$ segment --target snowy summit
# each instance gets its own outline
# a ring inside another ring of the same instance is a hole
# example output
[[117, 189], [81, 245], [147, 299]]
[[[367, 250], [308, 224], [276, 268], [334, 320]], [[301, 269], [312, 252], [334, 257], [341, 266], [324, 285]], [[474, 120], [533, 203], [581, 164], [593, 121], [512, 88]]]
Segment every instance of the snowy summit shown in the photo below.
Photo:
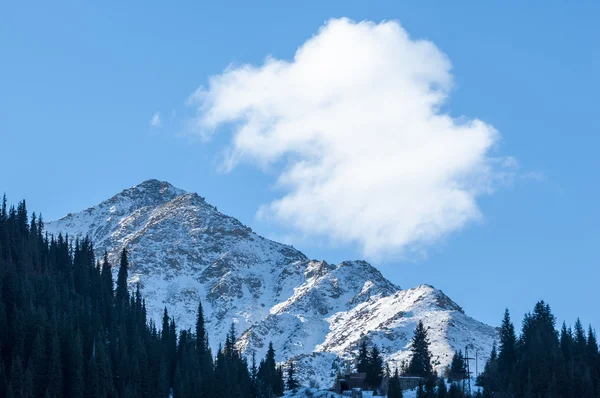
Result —
[[148, 180], [85, 210], [46, 224], [47, 232], [54, 234], [68, 234], [70, 238], [89, 236], [93, 240], [97, 257], [107, 253], [115, 271], [120, 251], [126, 247], [130, 257], [129, 283], [133, 287], [139, 285], [147, 303], [148, 314], [159, 325], [165, 306], [181, 328], [193, 328], [199, 299], [203, 303], [210, 343], [214, 351], [224, 340], [231, 323], [235, 323], [239, 335], [238, 346], [246, 355], [254, 351], [259, 358], [265, 354], [269, 341], [273, 342], [279, 360], [294, 360], [301, 380], [305, 383], [312, 379], [325, 388], [331, 385], [338, 369], [353, 359], [360, 342], [377, 343], [387, 361], [398, 363], [407, 357], [413, 329], [420, 319], [428, 327], [434, 364], [439, 372], [449, 364], [455, 350], [468, 348], [477, 352], [481, 369], [497, 336], [496, 329], [467, 316], [460, 307], [441, 291], [427, 284], [404, 290], [389, 281], [375, 268], [365, 261], [345, 261], [337, 265], [310, 259], [292, 247], [261, 237], [234, 218], [221, 213], [197, 194], [183, 191], [166, 182]]

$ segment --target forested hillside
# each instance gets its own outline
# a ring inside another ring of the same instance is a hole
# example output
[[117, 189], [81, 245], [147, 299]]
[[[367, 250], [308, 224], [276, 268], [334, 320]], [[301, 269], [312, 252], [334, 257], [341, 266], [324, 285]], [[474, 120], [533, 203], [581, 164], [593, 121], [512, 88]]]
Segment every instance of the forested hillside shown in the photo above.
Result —
[[[108, 257], [96, 260], [92, 243], [88, 238], [74, 239], [59, 234], [55, 237], [45, 233], [42, 219], [34, 214], [28, 216], [25, 201], [9, 209], [4, 197], [0, 210], [0, 397], [214, 397], [273, 397], [298, 388], [292, 362], [286, 373], [277, 366], [274, 347], [270, 344], [266, 355], [258, 364], [253, 355], [249, 362], [236, 347], [237, 336], [234, 323], [216, 353], [211, 352], [202, 304], [198, 303], [195, 330], [180, 330], [165, 307], [161, 325], [156, 325], [147, 317], [146, 304], [139, 289], [132, 293], [128, 291], [128, 258], [126, 250], [121, 251], [116, 284]], [[541, 301], [524, 318], [521, 332], [518, 336], [507, 311], [502, 322], [500, 339], [478, 380], [481, 390], [473, 389], [472, 395], [482, 397], [565, 398], [600, 398], [600, 356], [595, 332], [591, 326], [586, 330], [578, 320], [572, 329], [563, 324], [559, 332], [549, 305]], [[389, 397], [402, 397], [399, 376], [421, 377], [423, 382], [416, 391], [417, 398], [468, 397], [467, 358], [457, 351], [446, 374], [438, 374], [433, 370], [428, 329], [419, 321], [410, 346], [411, 360], [392, 373], [375, 344], [369, 351], [364, 339], [354, 369], [367, 374], [366, 383], [375, 390], [389, 389]]]
[[502, 322], [498, 351], [494, 350], [478, 382], [484, 387], [484, 397], [512, 397], [535, 398], [566, 397], [589, 398], [600, 397], [600, 356], [595, 332], [590, 325], [586, 332], [578, 319], [572, 329], [563, 323], [560, 332], [556, 330], [556, 320], [547, 303], [541, 301], [536, 304], [532, 312], [524, 316], [521, 335], [517, 336], [507, 309]]
[[34, 214], [28, 218], [25, 201], [7, 209], [5, 197], [0, 212], [0, 397], [167, 397], [172, 391], [173, 397], [265, 397], [282, 394], [284, 387], [282, 369], [276, 367], [275, 352], [271, 348], [260, 364], [246, 362], [235, 348], [236, 333], [233, 325], [223, 347], [213, 357], [207, 341], [202, 308], [200, 303], [195, 330], [180, 331], [166, 309], [160, 326], [147, 321], [145, 302], [139, 291], [129, 294], [127, 287], [127, 251], [122, 251], [116, 287], [113, 283], [111, 265], [105, 257], [102, 262], [95, 260], [92, 243], [87, 238], [73, 241], [66, 236], [48, 237], [44, 232], [42, 219]]

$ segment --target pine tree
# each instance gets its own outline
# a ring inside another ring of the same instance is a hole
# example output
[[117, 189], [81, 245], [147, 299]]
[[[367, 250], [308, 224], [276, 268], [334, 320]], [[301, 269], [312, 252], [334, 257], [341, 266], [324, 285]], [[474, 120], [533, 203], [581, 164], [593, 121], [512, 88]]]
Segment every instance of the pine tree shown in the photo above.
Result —
[[235, 325], [233, 321], [230, 326], [230, 330], [228, 334], [226, 339], [225, 350], [225, 354], [229, 360], [233, 360], [237, 358], [238, 357], [238, 353], [236, 348], [235, 347], [235, 343], [237, 339], [236, 334]]
[[383, 375], [383, 359], [382, 359], [377, 345], [373, 345], [371, 352], [368, 358], [366, 377], [365, 382], [372, 388], [377, 390], [380, 386], [382, 381]]
[[65, 345], [68, 347], [67, 365], [66, 368], [68, 372], [65, 379], [66, 383], [66, 392], [68, 396], [77, 397], [83, 396], [84, 386], [84, 362], [82, 350], [82, 343], [80, 333], [77, 331], [74, 338], [69, 340], [69, 344]]
[[112, 311], [114, 296], [114, 290], [113, 283], [111, 266], [108, 260], [108, 254], [105, 252], [104, 254], [101, 271], [101, 292], [104, 311], [104, 321], [106, 322], [106, 326], [110, 328], [112, 324]]
[[425, 380], [424, 389], [424, 396], [427, 398], [435, 398], [436, 394], [436, 386], [437, 378], [432, 375]]
[[447, 398], [448, 396], [448, 392], [446, 384], [444, 379], [442, 378], [441, 377], [438, 381], [437, 391], [436, 398]]
[[127, 286], [128, 274], [128, 261], [126, 248], [121, 251], [120, 264], [118, 274], [116, 292], [116, 299], [118, 303], [124, 303], [126, 306], [129, 301], [128, 284]]
[[[542, 301], [535, 305], [532, 313], [525, 315], [522, 330], [519, 347], [520, 348], [519, 375], [521, 386], [531, 384], [532, 392], [534, 395], [538, 393], [545, 393], [551, 381], [552, 375], [558, 359], [560, 350], [558, 338], [558, 334], [555, 328], [555, 318], [550, 309], [549, 305]], [[583, 350], [585, 354], [585, 344]], [[583, 339], [585, 342], [585, 335]]]
[[273, 390], [276, 396], [282, 396], [285, 390], [284, 374], [282, 366], [278, 366], [276, 370], [276, 376]]
[[482, 373], [478, 377], [477, 381], [477, 385], [481, 386], [491, 394], [492, 392], [497, 390], [496, 382], [497, 376], [497, 352], [496, 343], [494, 340], [491, 353], [489, 358], [485, 365]]
[[287, 389], [292, 391], [298, 388], [298, 383], [296, 379], [295, 380], [295, 375], [294, 362], [292, 361], [288, 367], [286, 385], [287, 383]]
[[95, 356], [91, 356], [88, 361], [86, 371], [85, 381], [84, 385], [85, 391], [85, 396], [91, 398], [101, 397], [100, 392], [99, 374]]
[[47, 392], [51, 397], [61, 396], [63, 387], [63, 378], [61, 358], [61, 347], [58, 335], [56, 331], [53, 331], [49, 340], [48, 357], [47, 388]]
[[393, 376], [389, 379], [388, 388], [388, 395], [387, 393], [388, 398], [402, 398], [403, 396], [399, 376], [398, 369], [395, 369]]
[[450, 387], [448, 390], [448, 397], [451, 398], [460, 398], [464, 397], [464, 394], [462, 392], [462, 391], [459, 386], [455, 383], [451, 383], [450, 386]]
[[259, 365], [257, 376], [260, 394], [259, 395], [263, 397], [283, 396], [283, 376], [281, 368], [277, 368], [275, 358], [275, 351], [271, 342], [270, 342], [265, 359]]
[[256, 362], [256, 355], [254, 351], [252, 352], [251, 361], [250, 373], [251, 389], [251, 397], [254, 398], [258, 396], [258, 377], [257, 379], [258, 370]]
[[500, 331], [500, 348], [498, 356], [498, 373], [499, 379], [504, 388], [508, 386], [508, 382], [514, 370], [517, 358], [517, 342], [515, 330], [510, 318], [510, 315], [508, 309], [506, 309], [503, 318]]
[[202, 304], [199, 300], [198, 306], [196, 324], [196, 339], [198, 354], [202, 355], [206, 352], [207, 345], [204, 316]]
[[364, 338], [359, 349], [357, 360], [357, 372], [361, 373], [365, 373], [368, 371], [369, 367], [369, 360], [370, 362], [368, 347], [367, 349], [367, 344], [365, 339]]
[[595, 333], [590, 324], [588, 328], [587, 339], [587, 343], [586, 352], [587, 360], [588, 364], [592, 365], [596, 363], [598, 359], [599, 351], [598, 345]]
[[33, 341], [31, 355], [29, 360], [29, 364], [32, 370], [33, 379], [32, 383], [34, 386], [34, 394], [37, 396], [41, 396], [45, 392], [47, 373], [46, 365], [47, 365], [45, 340], [42, 333], [38, 331]]
[[412, 341], [411, 350], [412, 356], [407, 371], [409, 375], [419, 377], [430, 377], [433, 372], [431, 361], [431, 354], [429, 350], [429, 344], [427, 332], [421, 320], [415, 329]]
[[572, 350], [573, 345], [572, 330], [568, 329], [566, 324], [564, 321], [561, 328], [560, 337], [560, 346], [564, 361], [568, 363], [572, 360], [573, 355]]
[[575, 321], [574, 330], [574, 337], [573, 335], [574, 343], [574, 359], [578, 361], [584, 361], [586, 357], [587, 351], [587, 341], [584, 329], [581, 322], [579, 318]]
[[464, 356], [460, 350], [455, 352], [452, 359], [450, 367], [449, 376], [450, 381], [460, 381], [466, 378], [467, 376], [466, 364]]

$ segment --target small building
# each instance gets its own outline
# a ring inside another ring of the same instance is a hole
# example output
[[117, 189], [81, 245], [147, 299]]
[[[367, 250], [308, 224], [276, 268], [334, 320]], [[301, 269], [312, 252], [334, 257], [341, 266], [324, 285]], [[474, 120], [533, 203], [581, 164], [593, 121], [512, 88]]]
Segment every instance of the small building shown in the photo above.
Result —
[[335, 382], [333, 390], [337, 393], [345, 396], [358, 397], [362, 397], [362, 391], [368, 389], [368, 386], [366, 382], [366, 373], [352, 373], [344, 376], [339, 375]]
[[[333, 391], [338, 394], [343, 396], [363, 398], [369, 393], [372, 394], [369, 390], [371, 390], [369, 386], [366, 382], [366, 373], [352, 373], [344, 375], [339, 374], [333, 387]], [[401, 390], [408, 390], [416, 388], [420, 383], [424, 383], [426, 379], [419, 377], [401, 376], [399, 378]], [[387, 377], [383, 377], [381, 386], [379, 390], [385, 392], [387, 391], [387, 386], [389, 381]]]

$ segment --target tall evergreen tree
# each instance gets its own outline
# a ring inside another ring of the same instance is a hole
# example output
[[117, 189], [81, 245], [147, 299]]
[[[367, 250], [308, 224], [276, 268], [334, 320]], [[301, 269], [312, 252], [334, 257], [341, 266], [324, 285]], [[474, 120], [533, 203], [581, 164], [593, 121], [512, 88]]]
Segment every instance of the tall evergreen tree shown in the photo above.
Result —
[[372, 349], [368, 359], [368, 364], [365, 381], [371, 388], [376, 389], [380, 387], [382, 380], [384, 371], [383, 360], [381, 356], [378, 348], [376, 344], [372, 348]]
[[401, 398], [403, 397], [398, 370], [397, 368], [396, 368], [393, 375], [389, 380], [388, 385], [388, 390], [387, 397], [390, 398]]
[[360, 346], [358, 353], [357, 361], [356, 369], [357, 367], [357, 372], [362, 373], [366, 373], [369, 368], [369, 353], [367, 345], [366, 339], [363, 339]]
[[126, 249], [123, 249], [121, 253], [120, 262], [118, 273], [116, 291], [116, 299], [118, 303], [123, 303], [127, 304], [129, 300], [128, 285], [127, 286], [128, 274], [128, 266], [129, 266]]
[[259, 396], [269, 398], [281, 396], [283, 395], [283, 375], [281, 369], [276, 367], [275, 355], [275, 351], [271, 342], [270, 342], [265, 359], [260, 363], [257, 375], [259, 390]]
[[429, 348], [429, 342], [427, 332], [422, 321], [419, 321], [413, 335], [411, 349], [412, 356], [407, 369], [408, 374], [412, 376], [423, 377], [430, 377], [433, 372], [431, 361], [431, 354]]
[[288, 367], [286, 384], [288, 390], [296, 390], [299, 386], [297, 381], [295, 377], [295, 373], [294, 362], [292, 361]]
[[467, 378], [467, 373], [465, 357], [460, 349], [459, 351], [455, 352], [452, 359], [449, 372], [449, 379], [452, 381], [459, 381], [463, 380]]
[[497, 364], [500, 381], [504, 387], [508, 387], [509, 380], [515, 368], [517, 357], [517, 340], [515, 330], [510, 318], [510, 313], [506, 308], [501, 325], [500, 334], [500, 344]]

